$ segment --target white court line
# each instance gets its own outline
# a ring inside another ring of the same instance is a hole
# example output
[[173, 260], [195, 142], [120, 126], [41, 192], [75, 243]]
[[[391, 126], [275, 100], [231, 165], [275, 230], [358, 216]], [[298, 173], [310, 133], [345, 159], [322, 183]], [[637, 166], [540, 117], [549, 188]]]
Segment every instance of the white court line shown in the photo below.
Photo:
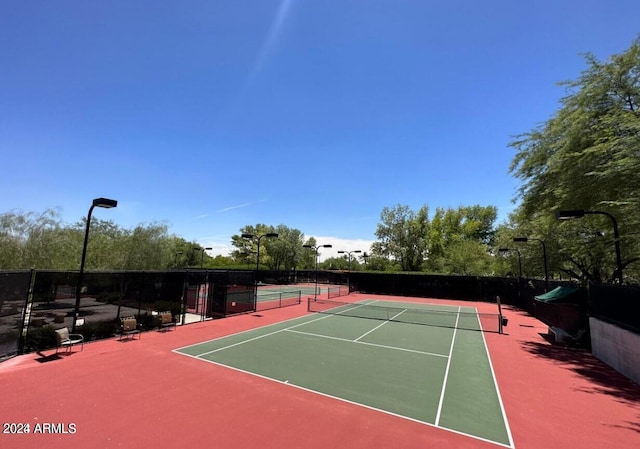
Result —
[[285, 331], [298, 334], [307, 335], [315, 337], [347, 342], [352, 343], [376, 347], [393, 350], [408, 352], [437, 357], [447, 358], [449, 356], [446, 355], [404, 348], [391, 346], [372, 343], [365, 342], [337, 337], [330, 336], [289, 329], [286, 329]]
[[289, 381], [283, 381], [253, 372], [207, 359], [204, 359], [184, 353], [179, 352], [178, 354], [239, 372], [283, 385], [329, 398], [345, 403], [354, 405], [386, 414], [392, 416], [425, 425], [429, 427], [441, 429], [449, 432], [503, 447], [512, 448], [512, 446], [507, 446], [501, 443], [471, 434], [456, 430], [437, 426], [432, 423], [403, 415], [386, 410], [350, 400], [299, 385], [293, 383]]
[[[204, 345], [211, 342], [224, 339], [232, 336], [236, 336], [272, 327], [276, 327], [287, 322], [299, 321], [314, 315], [303, 315], [305, 316], [291, 318], [281, 322], [273, 323], [242, 331], [229, 335], [222, 336], [196, 343], [173, 349], [172, 352], [183, 354], [183, 350], [196, 346]], [[331, 317], [331, 313], [321, 317], [301, 323], [291, 327], [293, 328], [298, 326], [304, 324]], [[354, 302], [355, 308], [366, 305], [366, 303], [359, 304]], [[197, 354], [192, 357], [199, 357]], [[274, 332], [270, 334], [277, 333]], [[352, 308], [348, 310], [354, 309]]]
[[439, 402], [435, 421], [435, 425], [439, 427], [439, 422], [441, 414], [444, 399], [450, 367], [452, 357], [452, 353], [456, 336], [460, 310], [460, 307], [458, 307], [458, 314], [456, 318], [456, 321], [450, 347], [449, 354], [442, 387], [441, 394]]
[[391, 321], [403, 313], [407, 311], [407, 309], [404, 309], [395, 315], [391, 318], [386, 320], [382, 323], [374, 328], [370, 330], [356, 339], [355, 340], [356, 342], [373, 332]]
[[[322, 335], [293, 330], [303, 325], [331, 317], [336, 315], [327, 315], [307, 321], [257, 337], [198, 355], [190, 355], [179, 350], [198, 345], [190, 345], [171, 351], [185, 356], [203, 361], [286, 385], [359, 406], [412, 421], [458, 434], [506, 448], [515, 448], [499, 390], [483, 332], [481, 332], [499, 400], [508, 434], [509, 441], [508, 445], [453, 429], [443, 427], [438, 424], [447, 379], [460, 311], [458, 306], [458, 313], [449, 355], [430, 353], [407, 349], [392, 347]], [[290, 332], [330, 339], [341, 340], [348, 342], [373, 346], [377, 346], [390, 349], [417, 353], [431, 356], [448, 358], [442, 394], [435, 423], [430, 423], [363, 404], [290, 383], [282, 381], [211, 360], [203, 358], [201, 356], [236, 346], [250, 341], [254, 341], [267, 336], [274, 335], [281, 332]], [[372, 299], [369, 303], [354, 304], [355, 308], [380, 301]], [[253, 328], [234, 335], [251, 332], [261, 328]], [[281, 324], [280, 322], [261, 327], [266, 328]], [[220, 340], [228, 337], [220, 337], [208, 341]], [[287, 321], [300, 320], [300, 316]]]
[[260, 335], [256, 337], [245, 340], [229, 345], [210, 351], [205, 352], [197, 355], [194, 357], [202, 357], [206, 355], [214, 353], [230, 348], [254, 341], [273, 335], [301, 326], [305, 324], [315, 322], [329, 317], [332, 315], [326, 315], [310, 321], [306, 321], [287, 328], [281, 329], [275, 331]]
[[[514, 448], [514, 444], [511, 431], [502, 399], [501, 394], [498, 383], [493, 366], [488, 348], [485, 337], [484, 332], [481, 332], [482, 337], [489, 365], [493, 379], [495, 388], [504, 422], [507, 434], [509, 441], [509, 447]], [[481, 326], [480, 318], [478, 315], [478, 321]]]

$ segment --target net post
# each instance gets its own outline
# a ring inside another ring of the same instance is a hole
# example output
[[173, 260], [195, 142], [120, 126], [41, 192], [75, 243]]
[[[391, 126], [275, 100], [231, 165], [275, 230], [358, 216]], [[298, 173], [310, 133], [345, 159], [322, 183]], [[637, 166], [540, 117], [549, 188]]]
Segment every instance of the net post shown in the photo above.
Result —
[[503, 317], [501, 307], [501, 300], [499, 295], [496, 295], [496, 300], [498, 308], [498, 318], [499, 322], [498, 324], [499, 334], [503, 334]]

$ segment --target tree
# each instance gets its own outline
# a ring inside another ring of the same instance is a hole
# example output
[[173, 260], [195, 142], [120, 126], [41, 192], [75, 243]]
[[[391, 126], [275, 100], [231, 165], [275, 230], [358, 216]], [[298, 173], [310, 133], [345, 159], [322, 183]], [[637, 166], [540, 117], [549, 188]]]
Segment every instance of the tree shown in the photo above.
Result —
[[371, 271], [395, 271], [400, 268], [398, 267], [387, 258], [382, 256], [372, 255], [367, 258], [366, 270]]
[[[493, 242], [494, 232], [494, 225], [497, 215], [497, 210], [495, 206], [485, 206], [475, 205], [460, 207], [453, 209], [437, 208], [431, 221], [428, 234], [429, 252], [426, 267], [429, 271], [439, 273], [455, 273], [459, 274], [470, 270], [477, 274], [486, 274], [487, 267], [488, 247]], [[469, 259], [475, 255], [479, 259], [474, 261], [469, 260], [461, 264], [459, 249], [465, 247], [471, 251], [467, 256]], [[472, 271], [468, 266], [473, 266]]]
[[270, 256], [270, 261], [269, 268], [273, 270], [291, 270], [296, 268], [302, 257], [303, 249], [304, 234], [299, 229], [292, 229], [282, 224], [275, 227], [275, 231], [280, 236], [277, 238], [263, 240], [265, 248]]
[[[345, 271], [348, 270], [348, 261], [343, 257], [333, 257], [325, 259], [322, 263], [318, 264], [320, 268], [330, 270], [341, 270]], [[352, 264], [353, 266], [353, 261]]]
[[[40, 214], [32, 212], [27, 213], [15, 212], [0, 214], [0, 269], [38, 268], [45, 269], [78, 270], [80, 263], [86, 225], [86, 218], [70, 226], [60, 221], [58, 211], [48, 210]], [[175, 267], [178, 253], [182, 259], [178, 266], [184, 266], [192, 250], [197, 244], [169, 234], [166, 224], [141, 224], [130, 230], [124, 229], [110, 220], [102, 220], [92, 217], [86, 260], [86, 270], [110, 270], [162, 269]]]
[[486, 245], [476, 240], [465, 239], [461, 239], [449, 245], [447, 252], [447, 257], [444, 263], [445, 270], [448, 274], [463, 275], [468, 276], [473, 275], [479, 276], [491, 274], [492, 261]]
[[[11, 269], [38, 268], [42, 269], [78, 267], [79, 257], [83, 234], [64, 229], [59, 217], [59, 212], [51, 208], [39, 214], [34, 212], [24, 213], [16, 211], [0, 215], [0, 268]], [[70, 254], [76, 255], [74, 259], [69, 258]]]
[[[242, 237], [243, 234], [247, 234], [255, 236], [263, 235], [268, 233], [275, 232], [272, 226], [268, 226], [264, 224], [256, 224], [255, 226], [251, 225], [247, 225], [240, 229], [240, 233], [232, 236], [231, 243], [236, 249], [231, 252], [231, 256], [240, 263], [252, 264], [255, 268], [257, 255], [257, 238], [246, 238]], [[267, 251], [263, 251], [265, 239], [260, 240], [261, 246], [260, 263], [268, 263], [269, 260]]]
[[417, 271], [421, 269], [427, 250], [427, 235], [429, 226], [428, 211], [427, 206], [423, 206], [416, 212], [412, 211], [407, 205], [397, 205], [390, 208], [385, 206], [381, 213], [381, 221], [378, 225], [375, 234], [379, 240], [372, 245], [372, 253], [379, 256], [390, 257], [398, 261], [403, 271]]
[[[253, 225], [248, 225], [240, 229], [240, 234], [232, 236], [232, 245], [237, 248], [230, 254], [240, 263], [248, 263], [252, 260], [255, 267], [258, 245], [256, 237], [270, 233], [277, 233], [279, 238], [261, 238], [260, 243], [260, 263], [268, 266], [272, 270], [289, 270], [297, 268], [304, 257], [303, 248], [304, 234], [299, 230], [290, 228], [282, 224], [275, 227], [262, 224]], [[243, 238], [241, 234], [249, 234], [255, 236], [251, 239]]]
[[[316, 252], [312, 249], [303, 247], [300, 260], [300, 269], [311, 270], [316, 269]], [[317, 247], [317, 242], [314, 237], [311, 237], [304, 242], [304, 246]]]
[[[613, 56], [607, 62], [600, 62], [591, 54], [585, 54], [587, 67], [576, 80], [562, 83], [567, 89], [567, 94], [561, 101], [561, 106], [554, 116], [535, 129], [519, 136], [510, 145], [517, 151], [509, 170], [523, 182], [517, 195], [521, 200], [518, 217], [522, 220], [546, 221], [541, 215], [552, 216], [557, 210], [568, 209], [598, 210], [607, 212], [619, 218], [623, 263], [626, 267], [638, 260], [639, 240], [635, 231], [640, 223], [640, 146], [640, 37], [635, 39], [630, 48], [624, 52]], [[611, 224], [606, 217], [590, 217], [579, 224], [554, 223], [559, 246], [563, 247], [567, 272], [579, 275], [581, 279], [613, 279], [616, 269], [613, 251], [603, 254], [593, 251], [595, 247], [585, 248], [582, 240], [576, 237], [576, 232], [591, 232], [607, 230], [604, 240], [592, 244], [613, 247]], [[638, 268], [634, 267], [633, 276], [639, 277]]]

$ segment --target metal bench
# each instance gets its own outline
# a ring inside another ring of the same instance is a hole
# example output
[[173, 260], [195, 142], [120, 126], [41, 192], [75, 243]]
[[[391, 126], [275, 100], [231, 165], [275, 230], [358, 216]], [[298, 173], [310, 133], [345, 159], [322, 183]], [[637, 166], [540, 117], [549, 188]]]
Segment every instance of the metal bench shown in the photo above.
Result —
[[171, 312], [167, 311], [165, 312], [161, 312], [158, 314], [159, 318], [159, 330], [163, 331], [168, 329], [172, 327], [176, 328], [176, 321], [175, 321]]
[[120, 335], [120, 341], [124, 338], [130, 339], [134, 339], [136, 335], [140, 335], [141, 331], [141, 326], [137, 322], [136, 317], [121, 318]]

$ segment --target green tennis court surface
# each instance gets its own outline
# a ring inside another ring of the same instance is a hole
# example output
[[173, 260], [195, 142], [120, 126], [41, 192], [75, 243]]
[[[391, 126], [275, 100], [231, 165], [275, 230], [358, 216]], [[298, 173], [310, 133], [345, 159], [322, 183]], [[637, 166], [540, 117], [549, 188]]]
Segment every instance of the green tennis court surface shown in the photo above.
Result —
[[[311, 285], [305, 285], [292, 284], [288, 285], [262, 285], [258, 287], [256, 293], [259, 301], [262, 298], [269, 298], [276, 295], [289, 295], [299, 293], [302, 295], [314, 295], [316, 291], [315, 286]], [[337, 296], [340, 292], [340, 296], [348, 293], [347, 286], [322, 285], [318, 285], [317, 290], [317, 295], [322, 296]]]
[[425, 325], [394, 321], [365, 312], [362, 318], [352, 311], [359, 309], [368, 310], [368, 305], [391, 307], [395, 315], [419, 313], [421, 305], [369, 300], [355, 304], [332, 306], [323, 312], [178, 349], [176, 352], [353, 403], [511, 448], [512, 441], [481, 327], [481, 320], [471, 307], [428, 306], [429, 311], [440, 318]]

